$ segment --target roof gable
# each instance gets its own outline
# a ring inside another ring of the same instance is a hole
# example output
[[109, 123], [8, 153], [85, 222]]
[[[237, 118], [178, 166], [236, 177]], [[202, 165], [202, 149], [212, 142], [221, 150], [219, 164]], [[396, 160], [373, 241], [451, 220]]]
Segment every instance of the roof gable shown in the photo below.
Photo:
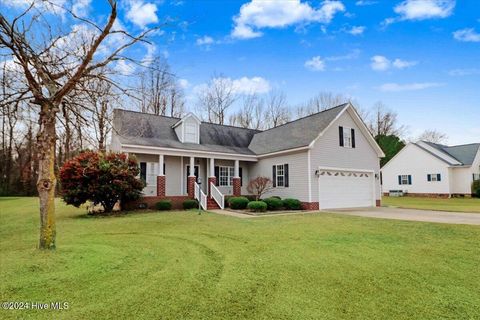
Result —
[[416, 143], [419, 145], [426, 145], [431, 148], [438, 152], [440, 157], [445, 159], [449, 164], [454, 165], [472, 165], [478, 152], [480, 147], [480, 143], [467, 144], [463, 145], [449, 146], [438, 144], [433, 143], [425, 141], [420, 141]]

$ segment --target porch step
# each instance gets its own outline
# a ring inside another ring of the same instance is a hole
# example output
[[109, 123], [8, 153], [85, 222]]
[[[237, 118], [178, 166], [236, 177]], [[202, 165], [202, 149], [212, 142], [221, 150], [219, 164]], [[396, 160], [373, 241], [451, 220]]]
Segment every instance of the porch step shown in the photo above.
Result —
[[220, 209], [220, 208], [216, 202], [213, 198], [207, 198], [207, 209], [209, 210], [216, 209]]

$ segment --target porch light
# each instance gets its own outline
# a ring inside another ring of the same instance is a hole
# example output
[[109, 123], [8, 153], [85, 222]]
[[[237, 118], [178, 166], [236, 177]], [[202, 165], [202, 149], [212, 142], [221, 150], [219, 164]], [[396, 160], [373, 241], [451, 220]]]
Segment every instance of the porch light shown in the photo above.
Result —
[[317, 169], [315, 172], [315, 176], [319, 177], [320, 175], [320, 170]]

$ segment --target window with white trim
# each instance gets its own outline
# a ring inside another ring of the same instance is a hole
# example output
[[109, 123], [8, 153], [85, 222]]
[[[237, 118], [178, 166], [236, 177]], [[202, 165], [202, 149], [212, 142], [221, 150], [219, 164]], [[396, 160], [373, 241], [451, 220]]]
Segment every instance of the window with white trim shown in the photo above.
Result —
[[197, 135], [198, 131], [197, 124], [187, 123], [185, 125], [185, 133], [184, 142], [194, 143], [198, 143]]
[[348, 148], [352, 148], [352, 129], [347, 127], [344, 127], [343, 130], [343, 146]]
[[399, 184], [404, 185], [408, 185], [409, 183], [408, 175], [401, 175], [401, 183]]
[[228, 166], [219, 166], [219, 186], [232, 186], [233, 184], [234, 171], [234, 167]]
[[276, 186], [279, 187], [284, 187], [285, 185], [285, 169], [283, 164], [281, 165], [277, 165], [276, 168]]
[[435, 182], [440, 181], [440, 174], [430, 174], [428, 175], [429, 177], [428, 181]]

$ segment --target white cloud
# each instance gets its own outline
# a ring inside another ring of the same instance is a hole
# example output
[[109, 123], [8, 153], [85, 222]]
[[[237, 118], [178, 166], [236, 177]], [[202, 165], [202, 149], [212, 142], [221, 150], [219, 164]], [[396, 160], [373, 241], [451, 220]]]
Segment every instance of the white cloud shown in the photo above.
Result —
[[394, 67], [398, 69], [402, 69], [410, 67], [415, 65], [419, 62], [415, 61], [410, 61], [402, 60], [397, 58], [397, 59], [394, 60], [392, 64], [393, 66]]
[[363, 0], [359, 0], [357, 1], [356, 1], [355, 5], [358, 6], [366, 6], [373, 5], [378, 3], [378, 1]]
[[178, 81], [178, 85], [183, 89], [185, 89], [189, 87], [190, 85], [189, 81], [186, 79], [179, 79]]
[[214, 39], [211, 37], [206, 35], [202, 37], [197, 39], [196, 42], [196, 44], [200, 46], [205, 45], [207, 46], [212, 44], [214, 43]]
[[80, 17], [84, 17], [88, 15], [90, 8], [91, 0], [76, 0], [72, 6], [72, 12], [76, 15]]
[[414, 91], [443, 86], [444, 84], [440, 83], [430, 82], [426, 82], [422, 83], [410, 83], [406, 84], [390, 83], [386, 83], [377, 88], [381, 91], [388, 92]]
[[315, 56], [305, 62], [304, 66], [309, 69], [313, 71], [324, 71], [325, 69], [325, 63], [321, 58], [320, 56]]
[[320, 23], [329, 23], [337, 12], [345, 11], [345, 7], [341, 1], [335, 0], [329, 0], [323, 1], [318, 9], [312, 8], [309, 3], [303, 2], [299, 0], [281, 1], [273, 1], [254, 0], [241, 6], [239, 14], [234, 17], [234, 28], [231, 33], [232, 37], [240, 39], [248, 39], [262, 36], [262, 32], [258, 29], [267, 28], [282, 28], [293, 25], [304, 24], [315, 22]]
[[448, 74], [451, 76], [462, 76], [475, 75], [480, 74], [480, 69], [476, 68], [473, 68], [469, 69], [454, 69], [449, 71]]
[[465, 29], [458, 30], [454, 32], [453, 31], [453, 35], [456, 40], [464, 42], [480, 42], [480, 34], [476, 32], [473, 28], [467, 28]]
[[261, 77], [254, 77], [250, 78], [246, 77], [239, 78], [241, 79], [236, 79], [232, 81], [235, 92], [241, 94], [268, 93], [271, 89], [270, 82]]
[[402, 69], [403, 69], [414, 66], [415, 65], [419, 63], [416, 61], [409, 61], [398, 59], [398, 58], [392, 61], [385, 57], [386, 56], [376, 55], [371, 58], [371, 68], [376, 71], [385, 71], [391, 68]]
[[140, 0], [134, 0], [130, 2], [130, 8], [126, 15], [128, 19], [138, 26], [142, 28], [149, 24], [158, 22], [158, 18], [156, 14], [157, 8], [156, 4], [150, 3], [145, 3]]
[[436, 18], [445, 18], [451, 15], [455, 6], [455, 0], [406, 0], [394, 7], [394, 11], [401, 16], [402, 19], [407, 20], [420, 20]]
[[128, 62], [124, 60], [119, 60], [116, 64], [114, 68], [116, 69], [114, 70], [118, 72], [122, 75], [127, 76], [132, 74], [135, 70], [135, 66], [131, 63]]
[[[223, 85], [231, 86], [233, 88], [233, 92], [237, 94], [243, 94], [247, 95], [256, 94], [261, 94], [269, 92], [271, 88], [269, 81], [261, 77], [243, 77], [236, 79], [232, 79], [228, 77], [221, 77], [211, 80], [214, 82], [221, 81]], [[192, 92], [197, 93], [202, 92], [208, 85], [204, 83], [194, 87]]]
[[455, 6], [455, 0], [405, 0], [393, 8], [395, 13], [400, 15], [394, 18], [388, 18], [384, 20], [383, 25], [386, 26], [390, 24], [398, 21], [409, 20], [422, 20], [440, 18], [445, 18], [451, 15]]
[[354, 26], [350, 29], [345, 31], [348, 33], [352, 35], [362, 35], [366, 28], [365, 26]]
[[373, 70], [380, 71], [384, 71], [390, 68], [390, 62], [386, 57], [378, 55], [371, 57], [371, 67]]

